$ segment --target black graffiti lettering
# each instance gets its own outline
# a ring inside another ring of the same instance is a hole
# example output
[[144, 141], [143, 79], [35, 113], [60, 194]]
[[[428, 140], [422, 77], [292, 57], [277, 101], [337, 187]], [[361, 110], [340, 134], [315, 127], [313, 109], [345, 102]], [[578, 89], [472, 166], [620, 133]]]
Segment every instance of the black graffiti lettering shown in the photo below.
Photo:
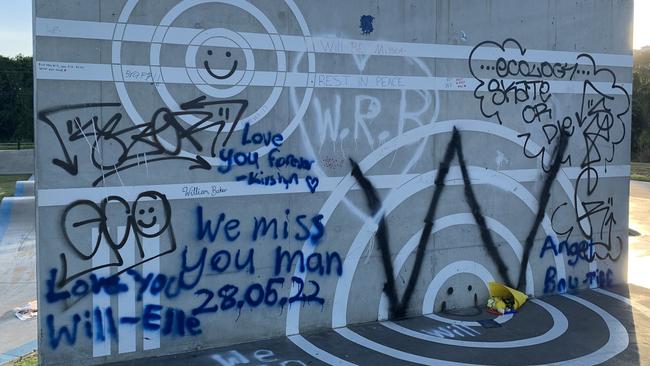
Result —
[[[501, 78], [505, 78], [509, 76], [532, 78], [549, 78], [553, 77], [561, 79], [566, 78], [567, 72], [572, 71], [570, 79], [571, 80], [579, 63], [568, 64], [570, 63], [552, 63], [545, 61], [541, 62], [539, 65], [530, 63], [524, 60], [507, 59], [503, 57], [499, 57], [496, 61], [496, 74]], [[522, 56], [526, 55], [526, 50], [522, 48], [520, 44], [515, 39], [508, 39], [501, 45], [490, 41], [477, 45], [475, 49], [481, 46], [492, 44], [496, 45], [503, 50], [505, 50], [503, 47], [506, 43], [511, 42], [517, 46]]]
[[537, 231], [544, 217], [546, 208], [550, 198], [550, 189], [562, 165], [562, 156], [565, 154], [568, 144], [569, 137], [565, 134], [560, 134], [560, 139], [557, 147], [554, 153], [554, 157], [553, 162], [547, 175], [540, 193], [539, 204], [535, 219], [526, 239], [524, 245], [524, 250], [519, 272], [519, 279], [516, 288], [522, 291], [525, 290], [526, 278], [526, 270]]
[[[584, 153], [580, 165], [581, 171], [575, 183], [573, 198], [574, 213], [580, 232], [592, 243], [595, 251], [585, 259], [590, 263], [596, 259], [618, 261], [623, 250], [622, 238], [613, 234], [616, 223], [613, 197], [602, 199], [595, 198], [598, 192], [599, 172], [593, 165], [604, 162], [606, 164], [613, 162], [617, 146], [622, 143], [626, 135], [626, 129], [623, 117], [630, 112], [630, 99], [627, 92], [616, 80], [616, 76], [611, 69], [597, 67], [592, 55], [582, 54], [577, 57], [590, 65], [588, 73], [608, 81], [596, 84], [588, 79], [584, 81], [580, 110], [575, 112], [575, 118], [565, 117], [557, 127], [573, 133], [575, 129], [574, 122], [580, 128]], [[556, 234], [569, 237], [573, 231], [573, 226]], [[564, 207], [565, 203], [556, 208]], [[609, 153], [604, 149], [609, 149]]]
[[[389, 312], [394, 316], [402, 316], [401, 302], [398, 298], [395, 280], [393, 274], [393, 269], [391, 257], [389, 249], [388, 234], [388, 229], [383, 214], [379, 222], [376, 236], [382, 260], [386, 282], [384, 290], [389, 300]], [[352, 170], [351, 174], [357, 181], [364, 193], [368, 205], [373, 216], [377, 214], [381, 207], [381, 203], [378, 195], [373, 185], [363, 174], [357, 163], [351, 159]]]
[[[165, 195], [155, 191], [147, 191], [138, 195], [137, 199], [130, 206], [124, 198], [116, 196], [110, 196], [106, 198], [98, 205], [92, 201], [86, 200], [75, 201], [66, 207], [61, 218], [61, 226], [66, 244], [73, 250], [73, 255], [64, 253], [60, 254], [62, 276], [56, 285], [59, 289], [74, 280], [88, 273], [107, 267], [119, 267], [118, 271], [111, 276], [116, 276], [136, 266], [175, 251], [176, 247], [176, 241], [171, 220], [172, 215], [171, 206]], [[96, 256], [102, 243], [106, 243], [109, 254], [104, 256], [105, 262], [98, 264], [94, 264], [88, 269], [85, 265], [83, 270], [73, 270], [69, 268], [72, 260], [84, 262], [91, 260]], [[125, 263], [120, 251], [126, 244], [132, 235], [137, 255], [133, 263]], [[162, 238], [165, 242], [164, 246], [161, 240], [160, 250], [153, 252], [147, 251], [143, 244], [143, 238]], [[96, 232], [96, 239], [91, 245], [90, 250], [84, 250], [88, 229]], [[122, 220], [117, 223], [109, 222], [108, 209], [115, 216], [121, 215]], [[114, 236], [119, 232], [117, 224], [123, 224], [122, 236]]]
[[[434, 193], [424, 220], [425, 225], [416, 250], [415, 261], [404, 292], [400, 300], [398, 297], [393, 272], [388, 240], [388, 231], [384, 215], [380, 219], [376, 235], [382, 259], [385, 275], [387, 280], [384, 289], [389, 301], [389, 311], [393, 317], [401, 317], [405, 315], [410, 300], [413, 294], [418, 277], [420, 273], [427, 244], [432, 231], [435, 214], [444, 186], [444, 180], [449, 171], [451, 161], [457, 156], [463, 178], [465, 196], [473, 216], [479, 228], [481, 237], [486, 250], [497, 266], [500, 275], [506, 284], [512, 286], [512, 282], [508, 274], [508, 268], [499, 254], [493, 239], [473, 190], [463, 154], [460, 133], [454, 128], [451, 140], [447, 146], [443, 159], [439, 166], [436, 177]], [[380, 211], [381, 205], [378, 195], [371, 183], [362, 173], [357, 163], [350, 159], [352, 166], [352, 175], [361, 187], [364, 193], [368, 205], [373, 215]]]
[[[180, 111], [173, 111], [168, 108], [160, 108], [154, 112], [150, 121], [119, 129], [123, 115], [117, 111], [104, 124], [95, 114], [84, 123], [78, 115], [67, 120], [65, 124], [68, 135], [67, 139], [71, 144], [81, 140], [91, 146], [91, 161], [94, 167], [103, 172], [93, 183], [94, 187], [107, 178], [122, 171], [145, 164], [171, 160], [190, 162], [189, 170], [198, 169], [210, 170], [211, 166], [201, 155], [189, 156], [182, 156], [184, 142], [200, 153], [207, 149], [197, 140], [196, 135], [210, 129], [218, 128], [209, 148], [212, 157], [217, 156], [218, 140], [232, 114], [231, 126], [221, 146], [226, 146], [249, 103], [242, 99], [218, 101], [206, 101], [205, 95], [180, 105]], [[71, 155], [66, 142], [53, 119], [54, 115], [66, 112], [80, 114], [102, 108], [119, 108], [121, 103], [88, 103], [86, 104], [69, 105], [43, 110], [38, 113], [38, 119], [51, 128], [63, 153], [63, 159], [53, 159], [53, 163], [73, 175], [77, 175], [79, 166], [77, 155]], [[199, 121], [187, 127], [178, 120], [185, 116], [194, 116]], [[103, 154], [100, 143], [111, 144], [111, 158]], [[218, 108], [218, 112], [204, 110], [208, 107]], [[229, 112], [233, 106], [237, 109], [237, 113]]]
[[[389, 310], [392, 317], [403, 317], [406, 313], [411, 298], [422, 266], [424, 255], [433, 227], [435, 214], [444, 186], [444, 181], [449, 171], [451, 162], [456, 155], [463, 179], [464, 194], [480, 233], [483, 244], [490, 257], [494, 262], [504, 283], [510, 287], [514, 287], [508, 272], [508, 268], [501, 257], [495, 244], [478, 201], [472, 187], [467, 167], [464, 158], [460, 134], [455, 127], [451, 139], [446, 148], [443, 159], [439, 166], [434, 183], [435, 187], [431, 201], [424, 220], [424, 226], [415, 255], [415, 261], [404, 292], [401, 298], [398, 297], [388, 240], [388, 230], [384, 215], [380, 217], [376, 236], [386, 279], [384, 290], [389, 300]], [[567, 149], [568, 141], [568, 136], [563, 133], [555, 152], [555, 156], [549, 173], [546, 177], [540, 197], [540, 204], [535, 219], [524, 246], [524, 253], [518, 279], [517, 288], [523, 291], [526, 283], [525, 271], [536, 233], [543, 218], [550, 196], [550, 189], [562, 164], [562, 157]], [[379, 197], [373, 185], [363, 174], [359, 166], [354, 160], [350, 159], [352, 170], [351, 174], [362, 189], [369, 208], [373, 216], [377, 214], [381, 208]]]
[[[38, 119], [49, 126], [52, 130], [62, 150], [65, 160], [57, 159], [56, 158], [52, 160], [53, 164], [57, 165], [72, 175], [77, 175], [78, 171], [78, 160], [76, 155], [72, 156], [70, 154], [66, 148], [63, 138], [57, 128], [55, 123], [49, 118], [53, 114], [63, 111], [79, 109], [110, 107], [118, 107], [122, 105], [119, 103], [87, 103], [85, 104], [71, 105], [52, 108], [38, 112]], [[69, 134], [72, 133], [72, 127], [70, 123], [67, 124]]]
[[536, 121], [538, 122], [542, 122], [542, 117], [546, 115], [550, 119], [552, 119], [552, 111], [546, 103], [541, 102], [534, 105], [526, 105], [522, 111], [522, 117], [525, 123], [531, 123]]

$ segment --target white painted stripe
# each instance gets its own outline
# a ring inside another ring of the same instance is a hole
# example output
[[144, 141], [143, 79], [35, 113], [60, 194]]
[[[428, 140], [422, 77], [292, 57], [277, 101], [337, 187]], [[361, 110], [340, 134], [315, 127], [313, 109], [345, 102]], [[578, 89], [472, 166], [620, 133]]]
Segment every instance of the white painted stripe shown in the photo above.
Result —
[[451, 325], [451, 326], [473, 337], [474, 337], [477, 335], [481, 335], [481, 333], [474, 329], [468, 326], [457, 324], [456, 324]]
[[[382, 41], [371, 41], [359, 39], [348, 39], [328, 37], [311, 37], [279, 35], [286, 51], [303, 52], [307, 51], [305, 39], [314, 45], [313, 51], [320, 53], [385, 56], [437, 58], [467, 60], [473, 47], [456, 45]], [[36, 17], [35, 22], [35, 36], [112, 40], [116, 23], [77, 21]], [[579, 52], [543, 50], [528, 50], [523, 58], [517, 49], [507, 49], [505, 53], [508, 57], [525, 60], [529, 62], [575, 63]], [[153, 25], [129, 24], [121, 41], [151, 43], [157, 26]], [[590, 53], [599, 66], [633, 67], [632, 54], [618, 54]], [[165, 43], [187, 45], [201, 29], [166, 27], [168, 33]], [[273, 44], [267, 34], [239, 32], [254, 49], [273, 50]], [[484, 50], [479, 56], [485, 56], [481, 59], [497, 59], [496, 51]], [[309, 35], [305, 25], [301, 24], [302, 32]], [[292, 10], [295, 14], [300, 14], [295, 4]], [[581, 59], [579, 64], [586, 64], [586, 60]], [[170, 25], [161, 21], [161, 25]], [[120, 19], [122, 23], [127, 19]]]
[[[49, 189], [39, 190], [39, 207], [66, 205], [81, 198], [99, 202], [108, 195], [117, 194], [129, 202], [134, 201], [139, 193], [145, 190], [154, 190], [165, 194], [169, 200], [186, 199], [204, 199], [214, 197], [244, 196], [255, 195], [297, 193], [306, 193], [310, 192], [302, 178], [299, 185], [292, 185], [286, 190], [284, 185], [266, 186], [250, 186], [243, 182], [215, 182], [136, 186], [126, 186], [79, 188], [72, 190], [66, 188], [60, 189]], [[415, 173], [410, 175], [380, 175], [375, 177], [383, 182], [377, 184], [377, 188], [389, 188], [401, 185], [407, 181], [417, 176]], [[344, 177], [331, 177], [329, 178], [321, 178], [316, 192], [325, 192], [334, 191]], [[189, 194], [186, 188], [197, 192], [197, 194]], [[214, 188], [216, 193], [212, 194]]]
[[[632, 301], [632, 300], [626, 297], [619, 294], [615, 293], [602, 289], [598, 288], [594, 288], [593, 291], [597, 292], [602, 294], [616, 299], [620, 301], [625, 303], [630, 306], [633, 306]], [[644, 313], [647, 310], [649, 314], [650, 313], [650, 309], [644, 309], [643, 308]]]
[[451, 361], [441, 360], [413, 354], [389, 347], [371, 340], [362, 336], [347, 328], [333, 329], [342, 336], [347, 339], [366, 348], [400, 360], [425, 365], [441, 365], [446, 366], [469, 365], [479, 365], [477, 364], [472, 364], [460, 363]]
[[[126, 292], [122, 292], [118, 294], [118, 313], [116, 313], [116, 318], [127, 317], [136, 317], [136, 285], [133, 276], [127, 275], [120, 276], [120, 281], [131, 290]], [[136, 325], [132, 324], [125, 324], [119, 323], [118, 328], [118, 349], [119, 353], [127, 353], [136, 351]], [[135, 241], [133, 233], [130, 233], [127, 241], [119, 251], [124, 262], [124, 266], [129, 266], [135, 263]], [[119, 239], [126, 233], [127, 227], [123, 226], [119, 226], [117, 230]]]
[[[478, 85], [478, 81], [471, 77], [447, 76], [443, 77], [397, 75], [372, 75], [315, 73], [312, 84], [308, 73], [287, 72], [283, 83], [278, 83], [278, 73], [274, 71], [255, 70], [252, 79], [242, 78], [244, 71], [237, 71], [231, 78], [220, 80], [210, 77], [205, 69], [199, 68], [169, 67], [152, 67], [144, 65], [120, 65], [117, 76], [113, 70], [112, 64], [73, 63], [42, 60], [36, 62], [36, 78], [42, 80], [62, 80], [149, 83], [155, 82], [157, 87], [163, 84], [178, 84], [195, 85], [199, 87], [210, 85], [228, 85], [264, 87], [295, 87], [302, 88], [309, 87], [334, 89], [389, 90], [428, 90], [473, 92]], [[579, 80], [570, 81], [548, 80], [550, 93], [557, 94], [581, 94], [585, 92], [584, 82]], [[593, 82], [594, 87], [601, 90], [611, 88], [611, 84], [606, 82]], [[621, 83], [620, 85], [630, 94], [632, 83]], [[587, 94], [597, 94], [596, 88], [587, 88]], [[609, 91], [614, 94], [624, 94], [620, 89], [613, 89]], [[229, 70], [214, 69], [213, 72], [224, 74]], [[192, 80], [189, 74], [196, 74], [202, 77]], [[506, 79], [513, 82], [519, 79]], [[210, 80], [209, 85], [203, 80]], [[482, 80], [487, 83], [489, 79]]]
[[629, 346], [629, 336], [627, 330], [620, 321], [598, 306], [586, 300], [576, 296], [565, 294], [563, 296], [576, 302], [586, 307], [594, 312], [603, 319], [609, 330], [609, 338], [606, 344], [597, 350], [581, 357], [549, 364], [547, 365], [564, 365], [568, 364], [577, 365], [593, 365], [602, 363], [622, 352]]
[[292, 335], [287, 337], [288, 339], [308, 354], [313, 357], [323, 362], [330, 365], [345, 366], [356, 366], [356, 364], [346, 361], [327, 352], [317, 347], [300, 335]]
[[[143, 329], [143, 349], [146, 350], [156, 349], [160, 348], [160, 329], [154, 330], [149, 330]], [[149, 258], [159, 254], [160, 252], [160, 237], [149, 238], [143, 237], [141, 238], [143, 250], [145, 254], [145, 258]], [[160, 257], [146, 262], [142, 265], [144, 277], [153, 272], [154, 279], [160, 272]], [[160, 305], [160, 293], [153, 295], [150, 291], [146, 291], [143, 295], [142, 306], [151, 305]], [[159, 225], [155, 225], [150, 229], [153, 233], [159, 230]]]
[[[453, 59], [467, 60], [474, 46], [464, 46], [444, 44], [413, 43], [409, 42], [374, 41], [326, 37], [313, 37], [315, 51], [319, 53], [330, 53], [360, 55], [389, 56]], [[527, 50], [526, 55], [521, 57], [519, 50], [513, 49], [508, 49], [503, 53], [494, 49], [487, 49], [475, 56], [475, 60], [494, 60], [505, 55], [513, 59], [524, 60], [529, 62], [574, 63], [580, 53], [576, 52], [545, 50]], [[632, 67], [632, 55], [616, 54], [590, 53], [599, 65], [627, 67]], [[579, 64], [587, 64], [587, 60], [580, 60]]]
[[415, 338], [441, 344], [462, 347], [485, 348], [494, 348], [505, 349], [532, 346], [549, 342], [556, 339], [566, 332], [568, 328], [568, 321], [564, 314], [556, 308], [549, 304], [540, 300], [534, 299], [529, 300], [539, 305], [543, 308], [551, 315], [553, 322], [553, 326], [543, 334], [530, 338], [505, 341], [469, 341], [452, 338], [446, 338], [438, 337], [416, 331], [399, 325], [393, 322], [380, 322], [380, 324], [396, 332]]
[[[598, 173], [599, 179], [616, 178], [622, 177], [625, 178], [629, 178], [631, 170], [631, 166], [626, 164], [621, 165], [592, 166]], [[510, 170], [498, 170], [520, 182], [529, 182], [539, 180], [540, 176], [546, 174], [537, 169], [514, 169]], [[568, 179], [575, 180], [581, 174], [583, 169], [576, 167], [564, 167], [560, 169]], [[583, 180], [588, 179], [584, 175]]]
[[510, 313], [510, 314], [501, 315], [496, 317], [494, 320], [496, 322], [500, 324], [503, 324], [510, 320], [514, 317], [514, 314]]
[[48, 18], [36, 17], [34, 27], [35, 36], [66, 38], [94, 39], [101, 40], [108, 40], [112, 39], [116, 23], [104, 22], [97, 22], [77, 20], [56, 19]]
[[76, 63], [68, 62], [36, 61], [35, 71], [37, 79], [46, 80], [65, 80], [88, 81], [113, 81], [112, 65], [108, 64]]
[[[269, 187], [265, 186], [249, 186], [244, 182], [213, 182], [195, 183], [190, 182], [186, 183], [141, 186], [135, 185], [123, 186], [78, 188], [71, 190], [66, 188], [56, 189], [38, 189], [39, 198], [38, 205], [42, 207], [65, 205], [79, 199], [88, 199], [98, 203], [108, 195], [119, 194], [128, 201], [134, 201], [137, 197], [138, 192], [145, 190], [154, 190], [165, 194], [169, 200], [186, 199], [202, 199], [214, 197], [246, 196], [253, 195], [306, 193], [309, 191], [306, 185], [291, 186], [287, 189], [279, 185]], [[393, 175], [380, 175], [368, 176], [378, 189], [397, 188], [422, 174], [408, 174], [402, 175], [397, 174]], [[506, 175], [521, 183], [539, 181], [541, 171], [536, 169], [516, 169], [514, 170], [500, 170], [499, 173]], [[317, 192], [330, 192], [336, 190], [346, 177], [321, 177]], [[599, 179], [603, 179], [619, 177], [629, 178], [630, 165], [625, 165], [619, 166], [608, 166], [606, 175], [601, 175]], [[580, 168], [563, 168], [569, 179], [575, 179], [580, 172]], [[450, 185], [459, 185], [463, 183], [455, 177], [446, 179], [445, 184]], [[213, 186], [216, 190], [223, 189], [227, 191], [211, 194]], [[186, 188], [199, 192], [193, 195], [187, 193]], [[599, 172], [605, 170], [601, 167], [596, 168]], [[351, 189], [359, 189], [355, 184]], [[481, 181], [475, 184], [486, 184]]]
[[[435, 313], [431, 313], [433, 314], [429, 314], [423, 315], [433, 320], [452, 325], [457, 325], [469, 327], [483, 327], [480, 323], [476, 321], [465, 321], [452, 319], [441, 316]], [[501, 315], [494, 318], [494, 321], [500, 324], [503, 324], [512, 319], [514, 315], [512, 314], [504, 314], [506, 315]]]
[[609, 296], [627, 304], [645, 316], [650, 317], [650, 308], [637, 301], [628, 298], [619, 294], [599, 288], [594, 288], [593, 291], [600, 293], [604, 295]]
[[[108, 319], [105, 315], [105, 311], [111, 306], [111, 296], [102, 290], [97, 293], [93, 292], [92, 299], [92, 308], [90, 312], [93, 326], [92, 333], [93, 331], [92, 347], [93, 357], [107, 356], [111, 354], [111, 336], [108, 325]], [[99, 246], [91, 261], [93, 268], [110, 263], [111, 260], [109, 250], [109, 246], [102, 236]], [[92, 271], [98, 278], [106, 278], [110, 276], [110, 267], [106, 267]], [[99, 231], [97, 227], [93, 227], [91, 231], [91, 245], [97, 242], [99, 235]], [[95, 312], [98, 308], [100, 312], [101, 322], [101, 327], [97, 324]], [[100, 328], [104, 336], [104, 340], [98, 339]]]

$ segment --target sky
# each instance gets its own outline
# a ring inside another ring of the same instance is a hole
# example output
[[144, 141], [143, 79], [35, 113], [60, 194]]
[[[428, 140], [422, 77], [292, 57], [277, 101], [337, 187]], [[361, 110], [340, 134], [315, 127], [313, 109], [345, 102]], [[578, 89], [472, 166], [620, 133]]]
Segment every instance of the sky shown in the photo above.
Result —
[[[28, 55], [32, 55], [32, 27], [31, 23], [32, 15], [32, 0], [0, 0], [0, 55], [12, 57], [18, 54]], [[650, 22], [647, 17], [650, 16], [650, 0], [634, 0], [635, 11], [634, 20], [634, 35], [633, 48], [638, 49], [644, 46], [650, 46]]]
[[28, 55], [32, 55], [32, 0], [0, 0], [0, 55], [8, 57], [12, 57], [18, 54]]

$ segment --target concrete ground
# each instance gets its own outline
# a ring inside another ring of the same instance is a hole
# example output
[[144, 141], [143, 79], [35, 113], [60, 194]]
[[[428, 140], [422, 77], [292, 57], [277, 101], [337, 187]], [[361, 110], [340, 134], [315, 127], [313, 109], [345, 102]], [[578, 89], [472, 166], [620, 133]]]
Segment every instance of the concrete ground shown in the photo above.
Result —
[[0, 364], [30, 352], [36, 348], [36, 340], [37, 323], [36, 318], [22, 321], [15, 316], [13, 309], [36, 299], [36, 276], [35, 272], [36, 264], [35, 241], [35, 210], [34, 185], [33, 181], [26, 181], [16, 183], [15, 197], [5, 197], [0, 204]]
[[309, 334], [242, 344], [184, 355], [127, 363], [121, 365], [213, 365], [226, 366], [243, 364], [252, 365], [455, 365], [479, 364], [498, 365], [546, 364], [591, 365], [595, 364], [618, 365], [650, 364], [650, 290], [632, 285], [611, 288], [607, 290], [589, 290], [570, 295], [558, 295], [533, 300], [525, 305], [519, 313], [510, 318], [493, 320], [494, 316], [488, 314], [454, 319], [424, 316], [391, 322], [375, 322]]
[[629, 227], [640, 235], [633, 236], [632, 233], [629, 237], [629, 251], [628, 282], [645, 287], [650, 288], [650, 182], [630, 181], [630, 188], [629, 217]]
[[[530, 301], [515, 316], [498, 318], [486, 313], [470, 317], [456, 317], [424, 316], [390, 322], [375, 322], [320, 332], [247, 343], [171, 357], [152, 359], [130, 364], [201, 365], [355, 365], [385, 365], [540, 364], [563, 364], [580, 365], [597, 364], [622, 365], [650, 364], [650, 219], [650, 183], [631, 182], [630, 227], [641, 235], [630, 238], [630, 266], [629, 281], [633, 285], [584, 291], [576, 294], [551, 296]], [[19, 321], [13, 314], [13, 308], [36, 298], [35, 277], [34, 216], [33, 187], [26, 183], [19, 190], [25, 197], [5, 199], [0, 207], [0, 295], [0, 364], [35, 349], [36, 320]]]

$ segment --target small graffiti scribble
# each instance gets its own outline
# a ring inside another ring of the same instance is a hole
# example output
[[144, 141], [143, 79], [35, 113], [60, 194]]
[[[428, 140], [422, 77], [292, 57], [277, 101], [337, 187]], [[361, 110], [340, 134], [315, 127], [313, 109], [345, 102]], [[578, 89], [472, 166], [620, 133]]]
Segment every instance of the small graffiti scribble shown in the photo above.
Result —
[[363, 35], [369, 34], [374, 31], [373, 24], [374, 17], [370, 15], [362, 15], [360, 19], [360, 27]]
[[345, 160], [341, 158], [339, 158], [332, 156], [327, 156], [320, 159], [321, 163], [324, 167], [325, 167], [329, 169], [335, 169], [343, 167]]

